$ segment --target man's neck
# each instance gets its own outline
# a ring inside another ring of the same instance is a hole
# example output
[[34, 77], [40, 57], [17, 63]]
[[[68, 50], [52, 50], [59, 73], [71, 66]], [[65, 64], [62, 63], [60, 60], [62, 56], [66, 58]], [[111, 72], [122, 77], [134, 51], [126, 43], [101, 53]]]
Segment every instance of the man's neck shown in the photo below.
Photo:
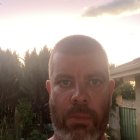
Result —
[[[55, 135], [52, 136], [52, 137], [47, 140], [59, 140], [58, 137], [57, 139]], [[99, 139], [100, 140], [106, 140], [105, 136], [104, 136]]]
[[47, 140], [58, 140], [55, 136], [54, 134], [52, 137]]

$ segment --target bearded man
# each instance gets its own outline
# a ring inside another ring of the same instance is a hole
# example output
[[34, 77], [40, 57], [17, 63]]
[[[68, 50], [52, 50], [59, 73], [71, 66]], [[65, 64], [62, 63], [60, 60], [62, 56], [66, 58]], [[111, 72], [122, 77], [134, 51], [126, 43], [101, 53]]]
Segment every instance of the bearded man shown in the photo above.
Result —
[[54, 48], [51, 54], [49, 62], [49, 80], [46, 81], [46, 87], [49, 93], [49, 102], [52, 122], [54, 130], [54, 135], [48, 140], [106, 140], [104, 135], [108, 121], [109, 115], [109, 111], [111, 106], [113, 89], [114, 89], [114, 81], [110, 79], [109, 75], [108, 62], [107, 56], [104, 50], [100, 44], [94, 39], [90, 37], [82, 35], [73, 35], [64, 38], [57, 43]]

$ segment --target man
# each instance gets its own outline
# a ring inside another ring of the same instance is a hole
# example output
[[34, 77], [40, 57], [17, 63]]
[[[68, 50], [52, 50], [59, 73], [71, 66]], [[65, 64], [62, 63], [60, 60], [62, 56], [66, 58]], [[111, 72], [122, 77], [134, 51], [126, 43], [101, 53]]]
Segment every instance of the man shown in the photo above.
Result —
[[109, 111], [111, 104], [112, 94], [114, 87], [114, 81], [109, 79], [108, 62], [107, 57], [105, 52], [101, 46], [97, 41], [92, 38], [82, 35], [73, 35], [65, 38], [59, 41], [54, 48], [51, 55], [49, 63], [49, 75], [50, 79], [46, 83], [47, 91], [48, 89], [50, 99], [49, 100], [50, 109], [52, 122], [54, 130], [54, 136], [48, 140], [105, 140], [104, 131], [105, 133], [107, 122], [108, 124]]

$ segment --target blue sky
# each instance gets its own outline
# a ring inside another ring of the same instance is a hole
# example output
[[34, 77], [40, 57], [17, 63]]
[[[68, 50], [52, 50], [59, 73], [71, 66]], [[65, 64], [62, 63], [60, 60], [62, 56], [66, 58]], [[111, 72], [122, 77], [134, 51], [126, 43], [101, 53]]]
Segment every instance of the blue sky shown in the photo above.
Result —
[[9, 49], [13, 51], [15, 50], [19, 55], [23, 57], [25, 51], [34, 49], [35, 47], [38, 51], [46, 45], [51, 49], [57, 41], [63, 37], [68, 35], [75, 34], [83, 34], [88, 35], [98, 40], [102, 44], [106, 51], [108, 55], [110, 63], [114, 63], [118, 65], [132, 60], [140, 56], [140, 5], [140, 0], [0, 0], [0, 47], [3, 49]]

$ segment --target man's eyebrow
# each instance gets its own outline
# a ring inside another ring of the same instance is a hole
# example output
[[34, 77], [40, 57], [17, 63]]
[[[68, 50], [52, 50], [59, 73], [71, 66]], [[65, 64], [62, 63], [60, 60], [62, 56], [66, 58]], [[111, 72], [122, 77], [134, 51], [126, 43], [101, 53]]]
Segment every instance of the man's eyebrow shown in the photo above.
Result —
[[89, 75], [104, 75], [106, 74], [102, 71], [95, 70], [94, 72], [94, 70], [90, 72]]
[[87, 75], [88, 78], [95, 77], [99, 77], [104, 79], [105, 81], [107, 79], [107, 75], [105, 73], [101, 72], [94, 72]]
[[55, 79], [66, 78], [72, 78], [72, 76], [68, 74], [57, 74], [55, 77]]

